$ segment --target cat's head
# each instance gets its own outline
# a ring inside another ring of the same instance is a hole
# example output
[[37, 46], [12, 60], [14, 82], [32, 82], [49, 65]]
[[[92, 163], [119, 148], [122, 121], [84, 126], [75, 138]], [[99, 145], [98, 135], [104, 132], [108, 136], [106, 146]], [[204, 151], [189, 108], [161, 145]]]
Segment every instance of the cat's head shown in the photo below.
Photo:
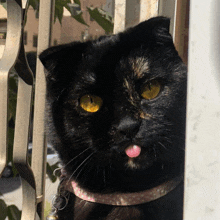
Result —
[[47, 95], [51, 141], [58, 152], [68, 174], [84, 187], [94, 191], [136, 191], [149, 188], [183, 172], [184, 156], [185, 122], [186, 87], [186, 68], [175, 49], [172, 39], [169, 33], [169, 19], [162, 17], [157, 17], [141, 23], [135, 27], [116, 35], [102, 37], [97, 40], [82, 43], [76, 42], [49, 48], [40, 55], [40, 59], [47, 70]]

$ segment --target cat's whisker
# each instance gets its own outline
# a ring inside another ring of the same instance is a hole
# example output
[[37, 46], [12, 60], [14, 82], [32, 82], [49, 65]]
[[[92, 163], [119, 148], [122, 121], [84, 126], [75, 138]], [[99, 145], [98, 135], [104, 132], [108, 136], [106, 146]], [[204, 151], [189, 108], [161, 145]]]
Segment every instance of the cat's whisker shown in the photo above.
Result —
[[84, 140], [81, 138], [77, 138], [79, 139], [75, 139], [73, 143], [75, 144], [80, 142], [80, 143]]
[[185, 153], [185, 147], [179, 146], [177, 146], [178, 149], [184, 151]]
[[160, 142], [158, 142], [165, 150], [169, 150], [168, 149], [165, 145]]
[[165, 138], [168, 143], [172, 143], [172, 139], [171, 141], [170, 138], [166, 137], [164, 137], [164, 140]]
[[[165, 137], [163, 138], [166, 139], [165, 141], [171, 144], [173, 144], [173, 142], [171, 138]], [[176, 149], [177, 148], [181, 150], [185, 151], [185, 145], [184, 147], [181, 145], [176, 145]], [[179, 141], [180, 139], [184, 144], [185, 140], [185, 137], [181, 138], [183, 137], [179, 137]]]
[[82, 137], [75, 138], [73, 143], [79, 143], [77, 142], [83, 143], [81, 142], [88, 143], [89, 140], [90, 142], [90, 137], [87, 137], [85, 133]]
[[82, 163], [76, 168], [69, 178], [67, 183], [69, 183], [69, 182], [73, 176], [82, 165], [86, 163], [86, 161], [90, 159], [91, 157], [95, 152], [92, 152], [87, 158], [86, 156], [86, 160], [85, 158]]
[[[86, 138], [84, 137], [76, 137], [78, 138], [74, 137], [73, 144], [75, 144], [85, 142]], [[64, 137], [69, 138], [68, 134]]]
[[89, 147], [87, 148], [83, 151], [73, 158], [66, 164], [65, 165], [63, 168], [64, 168], [76, 159], [84, 153], [89, 149], [91, 149]]
[[157, 158], [157, 155], [155, 147], [153, 147], [154, 155], [155, 158]]
[[82, 165], [84, 166], [80, 168], [82, 169], [80, 170], [75, 178], [75, 182], [76, 181], [81, 172], [84, 170], [84, 173], [86, 173], [84, 169], [83, 169], [89, 162], [89, 160], [87, 160], [87, 162]]

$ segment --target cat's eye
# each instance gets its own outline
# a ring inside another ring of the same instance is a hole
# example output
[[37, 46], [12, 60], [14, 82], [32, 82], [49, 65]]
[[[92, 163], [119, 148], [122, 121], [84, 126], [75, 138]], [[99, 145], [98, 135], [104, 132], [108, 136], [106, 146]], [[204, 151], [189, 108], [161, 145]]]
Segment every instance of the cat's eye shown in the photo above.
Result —
[[80, 98], [80, 104], [81, 108], [88, 112], [89, 112], [93, 113], [98, 111], [101, 107], [103, 102], [101, 98], [97, 96], [93, 95], [85, 95]]
[[161, 88], [161, 84], [156, 80], [153, 80], [149, 82], [143, 87], [141, 95], [144, 99], [150, 100], [156, 98], [160, 92]]

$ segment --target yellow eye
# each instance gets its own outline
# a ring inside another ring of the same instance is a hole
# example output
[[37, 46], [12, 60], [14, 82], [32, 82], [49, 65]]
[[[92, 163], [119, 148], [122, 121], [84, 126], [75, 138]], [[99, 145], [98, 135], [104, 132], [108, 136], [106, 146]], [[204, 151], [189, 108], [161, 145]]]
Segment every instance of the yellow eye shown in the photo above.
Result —
[[88, 112], [92, 112], [93, 113], [98, 111], [101, 107], [103, 102], [101, 98], [97, 96], [93, 95], [85, 95], [80, 98], [80, 104], [81, 108]]
[[142, 91], [142, 94], [141, 94], [143, 98], [148, 100], [153, 99], [157, 97], [161, 89], [161, 86], [159, 82], [155, 80], [150, 81], [147, 85], [145, 85]]

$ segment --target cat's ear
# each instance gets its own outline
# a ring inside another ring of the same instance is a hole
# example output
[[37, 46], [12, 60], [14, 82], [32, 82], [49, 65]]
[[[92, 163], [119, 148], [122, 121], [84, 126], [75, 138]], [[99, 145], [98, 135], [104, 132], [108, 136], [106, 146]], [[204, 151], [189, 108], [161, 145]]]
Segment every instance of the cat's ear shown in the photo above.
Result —
[[144, 26], [147, 26], [150, 31], [151, 29], [153, 33], [159, 33], [170, 36], [169, 32], [170, 24], [170, 19], [166, 17], [161, 16], [155, 17], [150, 19], [146, 21], [141, 23], [140, 26], [141, 29], [142, 24], [144, 29]]
[[166, 17], [158, 16], [145, 21], [132, 28], [131, 28], [124, 32], [129, 38], [129, 39], [133, 41], [136, 40], [140, 43], [148, 41], [152, 39], [155, 41], [156, 40], [158, 40], [162, 42], [171, 42], [172, 40], [172, 38], [169, 32], [170, 23], [170, 19]]
[[49, 75], [51, 73], [57, 74], [61, 74], [62, 73], [57, 73], [57, 70], [61, 67], [65, 67], [65, 65], [68, 64], [72, 67], [78, 63], [81, 59], [84, 52], [87, 47], [87, 43], [75, 42], [73, 43], [67, 44], [51, 47], [42, 52], [39, 56], [39, 58], [44, 66], [47, 70]]
[[42, 52], [39, 56], [39, 58], [46, 69], [46, 76], [48, 92], [52, 95], [55, 96], [59, 95], [59, 94], [62, 90], [70, 81], [74, 76], [75, 71], [77, 66], [81, 60], [83, 55], [85, 52], [88, 43], [75, 42], [69, 44], [61, 45], [49, 48]]

